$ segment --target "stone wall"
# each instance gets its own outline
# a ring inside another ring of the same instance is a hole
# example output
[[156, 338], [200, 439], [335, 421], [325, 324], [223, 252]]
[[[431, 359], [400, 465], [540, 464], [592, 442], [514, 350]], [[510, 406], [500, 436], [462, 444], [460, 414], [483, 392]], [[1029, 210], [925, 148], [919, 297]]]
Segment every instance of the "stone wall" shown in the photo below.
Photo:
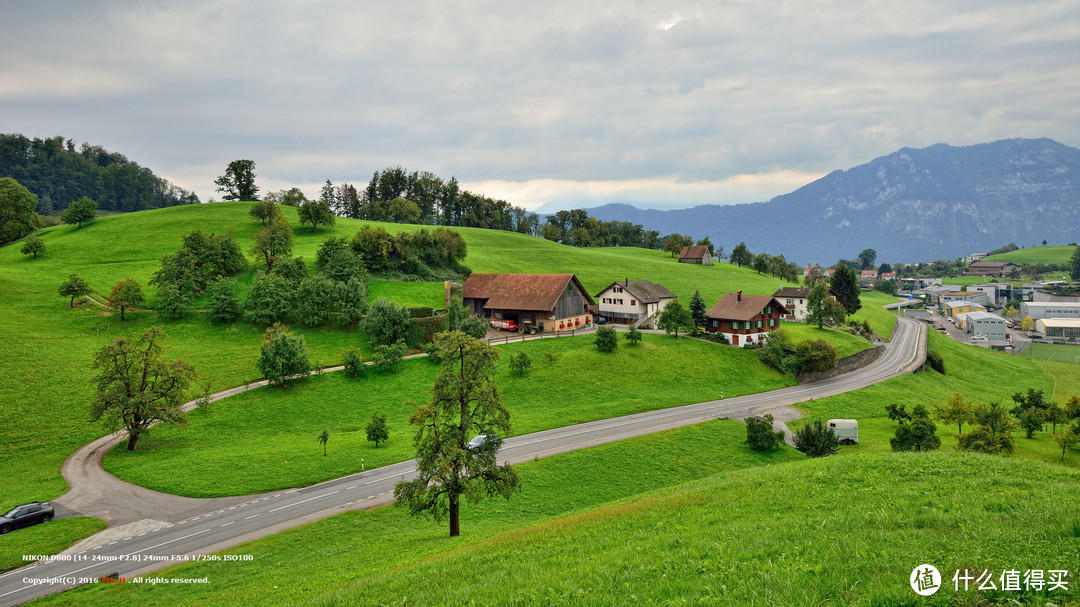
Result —
[[837, 376], [866, 366], [877, 360], [885, 351], [885, 346], [879, 346], [874, 348], [861, 351], [853, 355], [838, 359], [834, 367], [826, 371], [812, 372], [808, 371], [799, 374], [798, 378], [799, 384], [811, 383]]

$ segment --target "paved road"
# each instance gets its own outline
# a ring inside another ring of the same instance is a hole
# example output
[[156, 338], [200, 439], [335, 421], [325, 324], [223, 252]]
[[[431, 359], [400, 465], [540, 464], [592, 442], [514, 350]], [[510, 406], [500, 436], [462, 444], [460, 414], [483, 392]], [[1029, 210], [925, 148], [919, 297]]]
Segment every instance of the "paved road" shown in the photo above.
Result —
[[[144, 519], [109, 529], [58, 555], [59, 560], [43, 561], [0, 576], [0, 605], [13, 605], [70, 588], [104, 576], [120, 576], [129, 580], [167, 566], [206, 556], [220, 558], [212, 553], [296, 526], [350, 510], [369, 508], [392, 503], [394, 484], [415, 475], [412, 460], [310, 486], [256, 496], [200, 500], [178, 497], [180, 508], [150, 510]], [[922, 363], [925, 326], [901, 317], [885, 354], [869, 366], [831, 379], [764, 393], [706, 402], [575, 425], [506, 439], [499, 456], [510, 463], [521, 463], [543, 457], [723, 417], [743, 418], [772, 412], [781, 422], [797, 416], [788, 405], [859, 389], [914, 370]], [[149, 499], [145, 493], [136, 492], [133, 499]]]

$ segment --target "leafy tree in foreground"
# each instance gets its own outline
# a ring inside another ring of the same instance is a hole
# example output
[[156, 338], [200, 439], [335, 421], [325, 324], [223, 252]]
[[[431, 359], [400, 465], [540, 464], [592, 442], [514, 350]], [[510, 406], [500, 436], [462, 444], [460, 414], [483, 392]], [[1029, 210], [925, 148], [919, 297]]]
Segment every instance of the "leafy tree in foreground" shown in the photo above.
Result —
[[615, 351], [618, 346], [617, 334], [613, 328], [604, 326], [597, 329], [594, 342], [593, 342], [601, 352], [610, 353]]
[[625, 338], [630, 345], [638, 345], [642, 340], [642, 333], [638, 329], [635, 324], [631, 323], [628, 327], [628, 330], [625, 336]]
[[819, 417], [811, 423], [807, 423], [796, 432], [794, 439], [796, 449], [804, 453], [809, 457], [820, 457], [833, 455], [837, 452], [839, 445], [838, 439], [833, 429], [828, 427]]
[[324, 428], [318, 437], [318, 439], [322, 445], [324, 450], [323, 456], [327, 456], [327, 452], [326, 450], [328, 441], [330, 436], [329, 428]]
[[0, 181], [0, 243], [10, 242], [27, 235], [40, 225], [34, 212], [39, 202], [38, 197], [14, 179], [9, 177], [2, 177]]
[[110, 431], [125, 428], [129, 434], [127, 449], [134, 450], [139, 438], [157, 422], [168, 422], [184, 425], [187, 419], [182, 407], [186, 390], [195, 376], [194, 368], [184, 360], [168, 361], [164, 358], [165, 333], [159, 327], [150, 327], [136, 340], [123, 337], [116, 338], [95, 354], [92, 367], [100, 373], [95, 377], [96, 395], [91, 404], [91, 421], [103, 420]]
[[525, 375], [528, 371], [532, 364], [532, 359], [525, 351], [519, 351], [510, 357], [510, 367], [513, 372], [518, 375]]
[[894, 452], [913, 451], [926, 451], [939, 449], [941, 443], [940, 438], [936, 436], [936, 427], [930, 419], [928, 412], [923, 405], [916, 405], [907, 419], [900, 419], [894, 437], [890, 439], [890, 444]]
[[689, 308], [692, 318], [693, 330], [696, 334], [699, 328], [703, 328], [707, 325], [706, 308], [705, 302], [701, 295], [699, 290], [696, 290], [690, 301]]
[[389, 436], [389, 432], [386, 415], [378, 412], [375, 412], [370, 423], [365, 428], [367, 441], [375, 443], [377, 449], [380, 442], [384, 442], [388, 440]]
[[134, 308], [139, 306], [145, 301], [145, 297], [138, 282], [131, 278], [121, 281], [113, 286], [110, 293], [108, 305], [111, 309], [120, 311], [121, 315], [121, 321], [125, 321], [125, 311], [129, 308]]
[[89, 285], [86, 280], [76, 274], [70, 274], [67, 280], [62, 283], [58, 290], [59, 295], [70, 297], [69, 307], [73, 307], [74, 298], [78, 297], [82, 297], [90, 293]]
[[258, 201], [257, 193], [259, 188], [255, 184], [255, 162], [247, 159], [239, 159], [229, 163], [224, 175], [217, 178], [215, 182], [218, 191], [223, 193], [223, 200]]
[[394, 488], [396, 501], [415, 515], [429, 512], [438, 520], [449, 515], [449, 536], [460, 536], [459, 510], [462, 496], [475, 503], [483, 495], [509, 497], [520, 488], [520, 480], [509, 464], [497, 466], [498, 440], [489, 440], [474, 449], [469, 450], [468, 443], [473, 435], [504, 436], [510, 432], [510, 415], [503, 404], [502, 395], [494, 380], [498, 355], [494, 348], [461, 332], [445, 332], [435, 338], [442, 360], [442, 369], [432, 389], [432, 399], [410, 416], [410, 423], [418, 428], [415, 438], [418, 476], [414, 480], [400, 483]]
[[98, 206], [96, 202], [88, 197], [84, 196], [70, 204], [61, 215], [61, 220], [66, 224], [77, 224], [80, 229], [84, 223], [88, 224], [93, 222], [97, 216], [97, 210]]
[[33, 259], [37, 259], [38, 254], [44, 254], [46, 251], [46, 246], [42, 239], [34, 235], [27, 236], [21, 249], [21, 253], [29, 255], [33, 255]]
[[765, 451], [774, 449], [783, 443], [784, 435], [783, 431], [773, 431], [774, 417], [770, 414], [766, 414], [762, 419], [748, 418], [746, 420], [747, 437], [746, 441], [752, 449], [759, 451]]
[[285, 387], [288, 380], [295, 376], [306, 373], [310, 370], [310, 364], [307, 357], [305, 341], [302, 336], [297, 336], [290, 332], [287, 326], [275, 324], [266, 330], [261, 347], [260, 357], [257, 364], [259, 369], [270, 384]]
[[671, 301], [666, 305], [656, 321], [657, 327], [669, 334], [674, 333], [677, 339], [679, 330], [688, 331], [693, 323], [693, 321], [690, 311], [683, 307], [677, 298]]

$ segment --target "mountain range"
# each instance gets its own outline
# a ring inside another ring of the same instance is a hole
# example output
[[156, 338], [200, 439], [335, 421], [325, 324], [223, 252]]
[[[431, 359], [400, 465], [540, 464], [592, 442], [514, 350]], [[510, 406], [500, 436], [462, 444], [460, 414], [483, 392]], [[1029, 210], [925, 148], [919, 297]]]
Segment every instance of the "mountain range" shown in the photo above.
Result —
[[851, 169], [835, 171], [792, 192], [766, 202], [730, 205], [704, 205], [678, 210], [644, 210], [625, 204], [610, 204], [585, 210], [597, 219], [630, 221], [664, 233], [678, 232], [724, 245], [727, 251], [743, 240], [753, 253], [783, 254], [789, 261], [829, 264], [854, 257], [866, 247], [877, 250], [878, 260], [892, 263], [953, 259], [973, 253], [983, 253], [1011, 242], [1026, 247], [1046, 241], [1052, 244], [1066, 244], [1080, 240], [1080, 150], [1049, 139], [1012, 139], [961, 147], [939, 144], [921, 149], [904, 148]]

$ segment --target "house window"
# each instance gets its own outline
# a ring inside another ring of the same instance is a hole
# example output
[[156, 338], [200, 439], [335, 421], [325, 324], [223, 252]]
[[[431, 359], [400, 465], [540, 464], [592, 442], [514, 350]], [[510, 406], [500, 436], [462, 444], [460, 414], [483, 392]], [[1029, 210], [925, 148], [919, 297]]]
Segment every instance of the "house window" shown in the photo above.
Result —
[[614, 287], [613, 290], [614, 293], [622, 293], [623, 291], [621, 287]]
[[716, 320], [712, 320], [711, 322], [711, 326], [714, 328], [718, 328], [719, 326], [719, 322]]
[[[785, 302], [789, 305], [793, 305], [794, 303], [794, 302], [793, 298], [788, 298]], [[800, 302], [801, 304], [801, 299]]]
[[633, 306], [637, 305], [636, 304], [636, 301], [632, 299], [630, 301], [630, 305]]

